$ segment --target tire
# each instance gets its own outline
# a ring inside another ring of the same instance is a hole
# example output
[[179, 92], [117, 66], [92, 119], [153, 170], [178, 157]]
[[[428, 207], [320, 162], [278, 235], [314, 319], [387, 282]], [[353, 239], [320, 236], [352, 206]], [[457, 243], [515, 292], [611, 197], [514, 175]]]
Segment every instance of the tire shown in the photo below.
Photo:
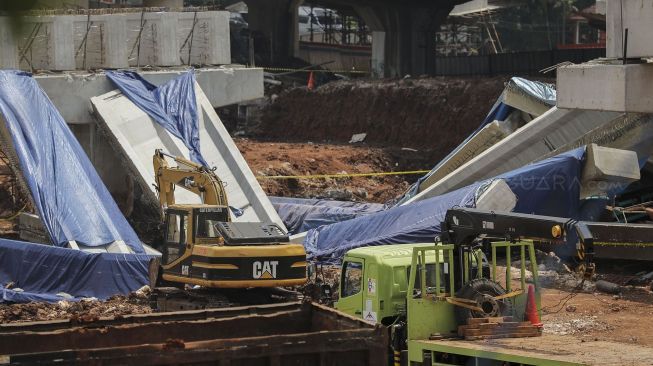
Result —
[[458, 306], [455, 307], [455, 317], [458, 324], [461, 325], [467, 324], [467, 319], [474, 318], [496, 317], [501, 316], [508, 316], [512, 315], [512, 304], [509, 299], [497, 300], [491, 299], [493, 297], [505, 294], [506, 292], [499, 284], [486, 278], [476, 279], [471, 281], [460, 290], [456, 295], [457, 297], [476, 301], [478, 305], [484, 311], [477, 311]]

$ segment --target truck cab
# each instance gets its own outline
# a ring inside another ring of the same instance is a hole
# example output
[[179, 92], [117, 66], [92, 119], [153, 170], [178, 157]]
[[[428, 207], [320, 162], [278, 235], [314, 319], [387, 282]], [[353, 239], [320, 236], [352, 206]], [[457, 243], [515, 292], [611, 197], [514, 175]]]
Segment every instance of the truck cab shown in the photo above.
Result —
[[[402, 244], [357, 248], [348, 252], [343, 259], [339, 292], [341, 297], [335, 304], [336, 309], [356, 317], [386, 325], [392, 323], [398, 316], [405, 315], [408, 280], [410, 273], [413, 248], [420, 247], [434, 247], [432, 243], [423, 244]], [[435, 255], [432, 251], [427, 260], [427, 284], [434, 284], [435, 260]], [[446, 276], [448, 272], [447, 263], [441, 263], [441, 270]]]

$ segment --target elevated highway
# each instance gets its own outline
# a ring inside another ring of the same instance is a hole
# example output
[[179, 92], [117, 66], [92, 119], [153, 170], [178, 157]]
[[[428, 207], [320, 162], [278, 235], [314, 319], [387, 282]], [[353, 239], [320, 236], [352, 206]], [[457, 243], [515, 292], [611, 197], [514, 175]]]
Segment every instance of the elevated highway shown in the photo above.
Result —
[[[414, 76], [433, 73], [435, 52], [435, 33], [455, 5], [463, 3], [469, 0], [315, 0], [310, 4], [337, 9], [344, 12], [354, 13], [360, 16], [373, 32], [372, 49], [372, 69], [376, 76], [394, 77], [409, 74]], [[266, 63], [282, 65], [298, 54], [298, 8], [304, 0], [245, 0], [249, 9], [249, 20], [250, 30], [266, 41], [258, 43], [257, 54], [263, 55]]]

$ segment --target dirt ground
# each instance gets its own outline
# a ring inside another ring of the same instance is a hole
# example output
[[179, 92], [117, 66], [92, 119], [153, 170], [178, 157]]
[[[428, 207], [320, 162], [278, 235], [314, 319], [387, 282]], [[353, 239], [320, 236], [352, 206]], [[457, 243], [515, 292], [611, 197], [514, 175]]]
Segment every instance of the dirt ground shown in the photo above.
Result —
[[[341, 144], [269, 142], [238, 138], [236, 143], [255, 175], [260, 176], [272, 176], [367, 173], [399, 171], [430, 170], [434, 164], [434, 150], [423, 150], [375, 147], [364, 145]], [[413, 175], [344, 178], [308, 179], [258, 179], [267, 195], [276, 196], [315, 198], [326, 198], [383, 203], [403, 193], [421, 174]]]
[[642, 288], [626, 289], [621, 295], [611, 295], [600, 293], [580, 293], [565, 302], [571, 294], [568, 290], [554, 289], [545, 289], [542, 294], [542, 304], [545, 309], [543, 317], [544, 329], [546, 333], [562, 335], [572, 335], [583, 340], [606, 340], [631, 344], [633, 343], [653, 347], [653, 340], [650, 336], [653, 325], [653, 293]]

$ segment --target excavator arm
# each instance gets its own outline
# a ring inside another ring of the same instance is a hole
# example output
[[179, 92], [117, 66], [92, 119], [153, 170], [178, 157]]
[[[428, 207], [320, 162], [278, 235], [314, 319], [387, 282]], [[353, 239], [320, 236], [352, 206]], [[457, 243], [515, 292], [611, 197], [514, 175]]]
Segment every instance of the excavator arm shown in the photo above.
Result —
[[575, 232], [578, 237], [577, 251], [580, 258], [584, 260], [584, 271], [586, 277], [591, 277], [594, 271], [594, 241], [591, 231], [586, 223], [567, 218], [502, 212], [496, 212], [465, 208], [454, 208], [447, 211], [445, 218], [441, 225], [441, 232], [440, 241], [453, 244], [461, 250], [472, 247], [476, 238], [492, 238], [510, 241], [515, 241], [521, 239], [533, 239], [566, 244], [565, 238], [570, 233]]
[[[156, 188], [159, 194], [159, 198], [162, 209], [175, 204], [174, 189], [178, 186], [194, 193], [199, 196], [203, 204], [212, 205], [228, 206], [228, 202], [223, 183], [216, 175], [213, 171], [201, 165], [180, 157], [176, 157], [165, 153], [161, 150], [157, 149], [153, 157], [153, 163], [155, 174]], [[177, 163], [177, 167], [170, 167], [166, 157]]]

